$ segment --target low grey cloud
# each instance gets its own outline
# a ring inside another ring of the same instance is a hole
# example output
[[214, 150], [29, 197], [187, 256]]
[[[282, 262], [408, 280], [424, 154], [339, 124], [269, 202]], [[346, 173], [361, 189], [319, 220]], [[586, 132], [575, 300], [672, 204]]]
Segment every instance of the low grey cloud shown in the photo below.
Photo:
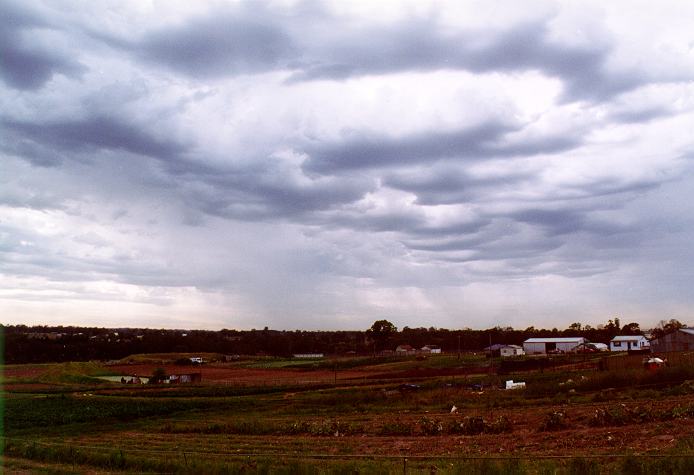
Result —
[[271, 17], [256, 13], [251, 16], [244, 15], [224, 14], [199, 18], [182, 25], [167, 29], [162, 29], [149, 32], [139, 41], [130, 47], [145, 60], [163, 64], [178, 71], [195, 77], [224, 76], [261, 72], [284, 67], [296, 54], [292, 39], [281, 27], [268, 21]]
[[614, 49], [615, 39], [607, 27], [592, 28], [592, 40], [574, 44], [554, 39], [548, 27], [555, 17], [549, 13], [543, 18], [513, 23], [503, 28], [489, 29], [468, 27], [455, 30], [442, 26], [440, 15], [415, 16], [374, 26], [367, 23], [347, 22], [323, 9], [310, 9], [301, 4], [294, 8], [271, 8], [263, 2], [247, 2], [240, 5], [202, 13], [167, 27], [150, 29], [132, 37], [92, 30], [91, 36], [148, 62], [162, 65], [195, 78], [221, 77], [281, 70], [292, 71], [290, 82], [317, 80], [344, 80], [348, 78], [407, 72], [462, 70], [478, 74], [539, 71], [564, 83], [563, 97], [565, 101], [586, 100], [599, 102], [653, 81], [649, 71], [630, 68], [616, 68], [609, 62]]
[[4, 2], [0, 7], [0, 78], [10, 87], [22, 90], [34, 90], [40, 88], [56, 74], [61, 74], [72, 77], [78, 76], [85, 70], [84, 66], [69, 55], [45, 44], [34, 42], [32, 38], [45, 29], [51, 30], [52, 26], [45, 21], [37, 12], [13, 2]]
[[499, 122], [493, 122], [453, 131], [429, 131], [396, 138], [380, 135], [353, 133], [338, 142], [309, 145], [306, 150], [310, 157], [303, 166], [307, 171], [323, 173], [337, 173], [347, 170], [370, 168], [384, 168], [427, 163], [432, 164], [442, 160], [454, 160], [473, 161], [489, 158], [524, 156], [556, 153], [578, 147], [581, 143], [581, 137], [574, 135], [536, 138], [531, 140], [517, 141], [509, 141], [508, 137], [511, 132], [517, 132], [518, 128]]
[[323, 78], [342, 79], [352, 76], [410, 71], [421, 71], [447, 69], [460, 69], [480, 73], [496, 71], [519, 71], [538, 70], [563, 81], [565, 85], [564, 96], [566, 100], [601, 99], [629, 90], [646, 81], [646, 76], [633, 72], [609, 72], [605, 64], [612, 50], [612, 43], [607, 33], [586, 45], [567, 45], [551, 40], [546, 24], [553, 18], [549, 17], [543, 20], [517, 24], [501, 31], [472, 30], [450, 33], [439, 27], [435, 18], [422, 20], [415, 19], [383, 29], [353, 31], [342, 37], [328, 38], [327, 44], [305, 70], [297, 73], [294, 80]]
[[418, 169], [385, 175], [383, 181], [383, 185], [412, 193], [417, 196], [417, 203], [424, 205], [448, 204], [474, 202], [480, 197], [490, 193], [497, 193], [501, 190], [514, 189], [522, 184], [537, 181], [538, 177], [534, 174], [527, 172], [506, 172], [502, 174], [476, 177], [469, 173], [464, 168], [452, 166], [445, 166], [436, 168]]
[[162, 158], [173, 158], [185, 149], [174, 141], [158, 139], [147, 133], [143, 128], [119, 119], [114, 116], [95, 116], [82, 119], [65, 120], [46, 123], [10, 120], [2, 120], [0, 124], [6, 129], [18, 135], [24, 140], [43, 145], [49, 145], [59, 150], [77, 152], [99, 149], [121, 150], [136, 154]]

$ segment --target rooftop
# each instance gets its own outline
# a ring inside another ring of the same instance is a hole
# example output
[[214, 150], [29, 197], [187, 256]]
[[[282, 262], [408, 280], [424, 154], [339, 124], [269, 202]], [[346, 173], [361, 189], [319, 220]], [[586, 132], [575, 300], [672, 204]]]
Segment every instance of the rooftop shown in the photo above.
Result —
[[524, 343], [561, 343], [582, 342], [587, 340], [583, 337], [560, 337], [556, 338], [530, 338], [524, 341]]
[[616, 336], [610, 341], [625, 341], [638, 340], [642, 338], [646, 338], [641, 335], [618, 335], [620, 336]]

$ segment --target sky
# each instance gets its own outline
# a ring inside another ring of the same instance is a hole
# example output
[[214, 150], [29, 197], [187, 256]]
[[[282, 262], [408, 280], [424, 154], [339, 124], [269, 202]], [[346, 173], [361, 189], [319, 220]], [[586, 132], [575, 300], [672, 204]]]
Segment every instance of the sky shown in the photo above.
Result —
[[398, 327], [487, 328], [495, 326], [565, 328], [574, 322], [596, 325], [616, 317], [648, 327], [670, 318], [694, 324], [694, 3], [685, 1], [378, 1], [156, 1], [0, 0], [0, 323], [167, 328], [365, 329], [384, 317]]

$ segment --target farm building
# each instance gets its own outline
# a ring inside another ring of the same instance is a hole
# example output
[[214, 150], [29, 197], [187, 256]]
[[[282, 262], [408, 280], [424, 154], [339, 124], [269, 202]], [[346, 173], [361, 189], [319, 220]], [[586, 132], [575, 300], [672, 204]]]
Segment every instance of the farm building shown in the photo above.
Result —
[[304, 359], [319, 359], [324, 358], [324, 354], [322, 353], [303, 353], [299, 354], [293, 354], [294, 359], [295, 358]]
[[168, 376], [168, 382], [172, 384], [185, 383], [191, 383], [200, 382], [202, 378], [202, 373], [187, 373], [185, 374], [173, 374]]
[[402, 345], [397, 346], [395, 350], [396, 355], [402, 356], [403, 355], [412, 355], [416, 353], [416, 350], [410, 345], [406, 344], [402, 344]]
[[561, 337], [559, 338], [529, 338], [523, 342], [523, 348], [526, 354], [531, 355], [554, 353], [560, 353], [575, 352], [578, 346], [587, 342], [586, 338], [582, 337]]
[[489, 355], [493, 357], [496, 356], [500, 356], [500, 349], [508, 345], [502, 344], [494, 344], [484, 348], [484, 351]]
[[435, 354], [440, 354], [441, 352], [441, 347], [437, 345], [426, 345], [421, 348], [421, 352]]
[[680, 351], [694, 350], [694, 328], [681, 328], [660, 337], [650, 341], [650, 347], [652, 352], [661, 353]]
[[501, 357], [507, 357], [520, 356], [525, 355], [525, 352], [521, 346], [517, 345], [505, 345], [500, 348], [499, 351]]
[[648, 349], [650, 345], [647, 339], [641, 335], [623, 335], [621, 336], [615, 336], [610, 342], [610, 351], [617, 352], [617, 351], [642, 350]]

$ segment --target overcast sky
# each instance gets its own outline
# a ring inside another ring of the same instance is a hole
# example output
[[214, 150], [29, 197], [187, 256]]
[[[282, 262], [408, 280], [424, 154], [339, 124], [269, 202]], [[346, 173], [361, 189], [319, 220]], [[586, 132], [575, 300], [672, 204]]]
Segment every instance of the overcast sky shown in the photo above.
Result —
[[366, 329], [377, 319], [386, 318], [399, 327], [485, 328], [495, 326], [565, 328], [574, 321], [596, 325], [615, 317], [647, 327], [669, 317], [694, 324], [694, 3], [686, 1], [571, 2], [277, 1], [221, 2], [0, 0], [0, 322], [8, 323], [187, 328]]

